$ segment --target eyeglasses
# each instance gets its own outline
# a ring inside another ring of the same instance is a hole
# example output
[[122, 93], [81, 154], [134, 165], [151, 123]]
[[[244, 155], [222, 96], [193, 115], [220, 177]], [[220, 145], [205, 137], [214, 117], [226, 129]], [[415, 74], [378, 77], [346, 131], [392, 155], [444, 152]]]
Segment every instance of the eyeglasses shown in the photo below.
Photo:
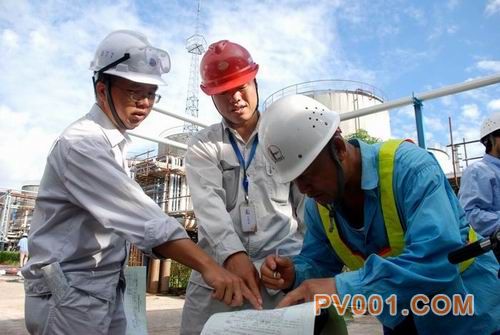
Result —
[[158, 103], [161, 99], [161, 95], [154, 93], [146, 93], [144, 92], [127, 89], [121, 87], [116, 85], [112, 85], [127, 93], [129, 100], [135, 103], [139, 102], [147, 98], [150, 103]]

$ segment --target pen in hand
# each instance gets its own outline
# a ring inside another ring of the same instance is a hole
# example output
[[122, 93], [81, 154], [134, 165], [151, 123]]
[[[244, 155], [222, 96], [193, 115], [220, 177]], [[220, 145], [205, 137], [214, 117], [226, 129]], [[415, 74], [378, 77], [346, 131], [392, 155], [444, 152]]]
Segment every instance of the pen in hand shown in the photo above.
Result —
[[[276, 269], [273, 273], [273, 278], [280, 278], [280, 275], [278, 271], [276, 271], [277, 269], [277, 261], [276, 263]], [[275, 253], [275, 262], [279, 257], [279, 248], [276, 248]]]

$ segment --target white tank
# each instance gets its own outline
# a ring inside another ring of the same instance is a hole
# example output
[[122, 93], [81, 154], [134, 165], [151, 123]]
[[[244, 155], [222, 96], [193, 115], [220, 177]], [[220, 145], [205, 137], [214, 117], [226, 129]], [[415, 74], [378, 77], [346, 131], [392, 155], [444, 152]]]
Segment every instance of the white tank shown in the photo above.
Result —
[[[303, 94], [315, 99], [331, 109], [340, 113], [345, 113], [376, 105], [383, 103], [383, 95], [382, 91], [371, 85], [362, 82], [343, 80], [319, 80], [317, 81], [305, 82], [286, 87], [274, 93], [265, 100], [264, 104], [266, 108], [274, 101], [284, 96], [292, 94]], [[383, 111], [378, 113], [352, 119], [341, 122], [340, 127], [344, 137], [361, 129], [366, 130], [370, 136], [385, 140], [391, 138], [391, 134], [390, 119], [388, 111]]]
[[438, 162], [441, 168], [447, 177], [449, 177], [453, 175], [453, 164], [451, 156], [445, 151], [441, 149], [433, 148], [427, 148], [428, 151], [432, 153]]

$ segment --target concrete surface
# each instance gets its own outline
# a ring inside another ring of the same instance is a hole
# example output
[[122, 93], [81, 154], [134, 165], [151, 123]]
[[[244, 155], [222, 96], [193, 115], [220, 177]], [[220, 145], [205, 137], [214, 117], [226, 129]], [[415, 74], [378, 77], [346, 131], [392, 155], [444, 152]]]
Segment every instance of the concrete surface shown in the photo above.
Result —
[[[10, 275], [0, 275], [0, 334], [5, 335], [28, 335], [24, 325], [24, 296], [23, 279], [19, 277]], [[181, 315], [184, 302], [182, 298], [165, 296], [147, 295], [146, 301], [146, 305], [148, 325], [148, 333], [154, 335], [171, 335], [179, 333]], [[348, 323], [349, 335], [362, 335], [366, 334], [375, 335], [379, 335], [383, 334], [381, 325], [374, 317], [368, 316], [361, 316]]]

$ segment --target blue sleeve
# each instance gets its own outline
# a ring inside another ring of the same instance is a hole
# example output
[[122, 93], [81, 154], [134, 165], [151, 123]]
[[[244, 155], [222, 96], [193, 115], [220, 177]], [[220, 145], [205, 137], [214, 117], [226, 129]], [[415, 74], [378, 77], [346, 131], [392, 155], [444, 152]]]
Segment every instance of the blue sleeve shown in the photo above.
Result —
[[494, 210], [494, 196], [493, 192], [495, 185], [495, 176], [491, 174], [487, 167], [482, 168], [482, 163], [478, 162], [465, 170], [461, 180], [461, 184], [459, 196], [460, 198], [460, 203], [464, 209], [469, 222], [476, 232], [483, 236], [488, 236], [494, 233], [496, 229], [500, 226], [500, 213]]
[[343, 263], [337, 257], [331, 246], [329, 241], [326, 235], [314, 200], [307, 197], [305, 208], [304, 220], [307, 228], [302, 249], [299, 255], [293, 258], [296, 274], [294, 287], [300, 285], [304, 280], [312, 278], [324, 278], [333, 277], [342, 271]]
[[367, 297], [373, 294], [380, 294], [384, 301], [392, 294], [397, 294], [398, 316], [391, 316], [388, 308], [384, 308], [383, 313], [378, 317], [386, 326], [394, 326], [402, 320], [400, 311], [404, 308], [410, 309], [411, 298], [417, 294], [431, 295], [455, 290], [459, 284], [458, 267], [449, 263], [447, 258], [448, 252], [462, 246], [462, 240], [460, 227], [463, 222], [462, 230], [466, 230], [463, 211], [459, 209], [458, 201], [436, 161], [424, 151], [411, 153], [410, 149], [410, 154], [403, 160], [408, 163], [397, 164], [395, 168], [395, 192], [402, 222], [406, 226], [405, 241], [405, 248], [401, 254], [395, 257], [383, 258], [375, 254], [370, 255], [362, 268], [356, 271], [339, 274], [336, 278], [337, 289], [341, 298], [346, 294], [361, 294]]

